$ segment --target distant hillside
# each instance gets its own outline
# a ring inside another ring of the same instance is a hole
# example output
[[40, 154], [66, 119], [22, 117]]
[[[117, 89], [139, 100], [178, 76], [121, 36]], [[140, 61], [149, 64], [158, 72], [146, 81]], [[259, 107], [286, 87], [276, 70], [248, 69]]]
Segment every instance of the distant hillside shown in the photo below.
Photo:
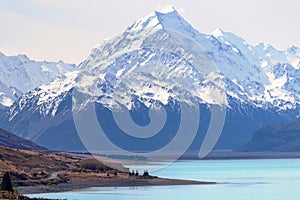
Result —
[[274, 152], [300, 152], [300, 121], [299, 121], [288, 124], [277, 124], [264, 127], [257, 131], [252, 138], [250, 142], [247, 143], [241, 147], [237, 149], [238, 151], [251, 152], [269, 151]]
[[22, 138], [15, 135], [2, 129], [0, 129], [0, 146], [4, 146], [8, 147], [21, 149], [28, 150], [48, 150], [44, 147], [40, 146], [33, 142]]

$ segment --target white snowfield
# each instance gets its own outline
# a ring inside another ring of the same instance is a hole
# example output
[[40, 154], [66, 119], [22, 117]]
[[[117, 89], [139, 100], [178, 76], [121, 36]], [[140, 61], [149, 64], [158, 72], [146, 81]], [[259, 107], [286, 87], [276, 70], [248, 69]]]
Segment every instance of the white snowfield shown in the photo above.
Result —
[[25, 55], [10, 56], [6, 56], [0, 52], [0, 105], [9, 106], [24, 93], [34, 89], [44, 84], [49, 83], [54, 80], [59, 76], [68, 72], [76, 70], [77, 68], [75, 65], [67, 64], [61, 61], [57, 62], [39, 62], [31, 60]]
[[[300, 51], [298, 47], [292, 46], [286, 51], [280, 51], [268, 44], [262, 43], [256, 46], [252, 46], [243, 39], [231, 33], [218, 29], [209, 35], [200, 33], [181, 17], [175, 9], [167, 9], [162, 12], [156, 11], [145, 17], [136, 21], [121, 34], [103, 41], [92, 50], [88, 58], [81, 63], [77, 72], [73, 66], [60, 63], [40, 63], [30, 62], [25, 58], [15, 57], [15, 63], [24, 62], [24, 64], [8, 64], [2, 59], [0, 64], [1, 72], [1, 81], [4, 85], [22, 92], [27, 91], [45, 82], [49, 82], [30, 92], [25, 94], [18, 100], [19, 108], [31, 99], [37, 99], [37, 104], [42, 114], [54, 116], [57, 108], [65, 96], [73, 87], [84, 93], [91, 95], [96, 101], [110, 108], [123, 105], [130, 109], [133, 105], [131, 100], [136, 97], [147, 106], [152, 106], [158, 103], [166, 104], [172, 100], [183, 101], [190, 104], [196, 102], [220, 105], [230, 107], [228, 100], [232, 98], [243, 104], [248, 104], [266, 109], [271, 107], [282, 110], [295, 108], [300, 101]], [[14, 100], [18, 97], [12, 92], [2, 98], [2, 104], [7, 105], [12, 104], [6, 97]], [[6, 74], [10, 69], [19, 70], [18, 76], [10, 76]], [[65, 74], [52, 82], [52, 78], [65, 72]], [[16, 114], [12, 109], [11, 119]], [[1, 70], [6, 67], [8, 70]]]

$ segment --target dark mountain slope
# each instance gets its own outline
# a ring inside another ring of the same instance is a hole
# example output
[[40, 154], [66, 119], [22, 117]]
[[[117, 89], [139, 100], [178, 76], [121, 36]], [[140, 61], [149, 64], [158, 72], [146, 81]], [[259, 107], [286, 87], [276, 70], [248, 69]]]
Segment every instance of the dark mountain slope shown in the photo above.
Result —
[[257, 131], [252, 138], [251, 141], [236, 150], [242, 151], [249, 152], [259, 152], [263, 151], [280, 152], [300, 152], [300, 121], [298, 121], [288, 124], [276, 124], [264, 127]]
[[0, 146], [4, 146], [8, 147], [21, 149], [28, 150], [47, 150], [46, 148], [38, 145], [31, 141], [24, 139], [13, 134], [2, 129], [0, 129]]

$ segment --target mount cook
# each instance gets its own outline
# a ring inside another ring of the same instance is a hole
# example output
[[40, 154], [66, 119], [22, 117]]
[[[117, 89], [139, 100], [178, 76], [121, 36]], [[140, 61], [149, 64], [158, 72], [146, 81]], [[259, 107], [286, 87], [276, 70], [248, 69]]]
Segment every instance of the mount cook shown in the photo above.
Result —
[[[74, 89], [79, 87], [82, 91], [91, 96], [96, 109], [97, 117], [113, 142], [117, 143], [123, 140], [122, 146], [129, 150], [151, 150], [162, 146], [172, 140], [180, 122], [179, 102], [184, 102], [188, 104], [200, 106], [200, 117], [198, 133], [189, 150], [192, 152], [200, 147], [208, 127], [211, 115], [211, 105], [219, 105], [227, 109], [227, 114], [222, 134], [215, 148], [224, 149], [234, 149], [250, 140], [253, 133], [264, 125], [281, 122], [289, 122], [297, 119], [299, 115], [300, 91], [300, 49], [293, 45], [286, 51], [280, 51], [268, 44], [262, 43], [255, 46], [250, 45], [243, 39], [231, 33], [218, 29], [210, 34], [202, 34], [181, 17], [175, 8], [161, 12], [156, 11], [130, 25], [123, 33], [103, 41], [93, 49], [87, 59], [82, 62], [77, 68], [71, 65], [62, 64], [49, 66], [42, 64], [40, 68], [32, 70], [30, 75], [23, 77], [31, 80], [30, 84], [22, 86], [1, 78], [0, 87], [0, 96], [2, 100], [0, 126], [20, 136], [52, 149], [61, 150], [85, 150], [76, 131], [72, 113], [72, 93]], [[131, 117], [138, 125], [145, 126], [150, 123], [149, 114], [149, 108], [160, 106], [164, 107], [169, 117], [161, 133], [163, 137], [152, 138], [151, 143], [155, 146], [150, 148], [131, 142], [132, 138], [125, 136], [115, 123], [112, 116], [112, 110], [121, 105], [130, 110]], [[1, 73], [3, 66], [13, 66], [17, 69], [21, 66], [30, 71], [36, 63], [18, 64], [27, 62], [28, 58], [22, 58], [13, 57], [17, 64], [10, 65], [0, 63]], [[6, 61], [5, 55], [0, 55], [2, 63]], [[47, 77], [45, 83], [36, 77]], [[205, 71], [212, 66], [208, 63], [214, 63], [213, 70]], [[22, 69], [21, 76], [26, 72]], [[217, 98], [221, 95], [227, 98]], [[196, 69], [200, 66], [203, 71]], [[43, 76], [36, 74], [43, 72]]]

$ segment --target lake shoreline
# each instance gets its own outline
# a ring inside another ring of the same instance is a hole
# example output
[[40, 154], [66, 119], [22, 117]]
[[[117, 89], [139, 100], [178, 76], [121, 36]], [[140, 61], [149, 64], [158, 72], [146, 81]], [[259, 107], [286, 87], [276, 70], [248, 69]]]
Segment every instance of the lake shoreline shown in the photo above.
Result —
[[[227, 150], [212, 150], [206, 157], [201, 159], [202, 160], [236, 160], [261, 159], [299, 159], [300, 157], [300, 152], [271, 152], [267, 151], [261, 152], [246, 152]], [[199, 160], [198, 154], [195, 152], [189, 152], [191, 153], [187, 153], [178, 160]]]
[[178, 179], [160, 178], [153, 178], [149, 179], [128, 179], [118, 180], [78, 180], [70, 181], [67, 183], [63, 183], [55, 185], [46, 185], [26, 186], [22, 186], [18, 187], [18, 191], [22, 194], [26, 195], [27, 194], [34, 194], [51, 193], [55, 193], [71, 191], [85, 189], [95, 187], [128, 187], [151, 186], [163, 186], [186, 185], [197, 185], [218, 184], [215, 182], [207, 182], [203, 181], [185, 180]]

